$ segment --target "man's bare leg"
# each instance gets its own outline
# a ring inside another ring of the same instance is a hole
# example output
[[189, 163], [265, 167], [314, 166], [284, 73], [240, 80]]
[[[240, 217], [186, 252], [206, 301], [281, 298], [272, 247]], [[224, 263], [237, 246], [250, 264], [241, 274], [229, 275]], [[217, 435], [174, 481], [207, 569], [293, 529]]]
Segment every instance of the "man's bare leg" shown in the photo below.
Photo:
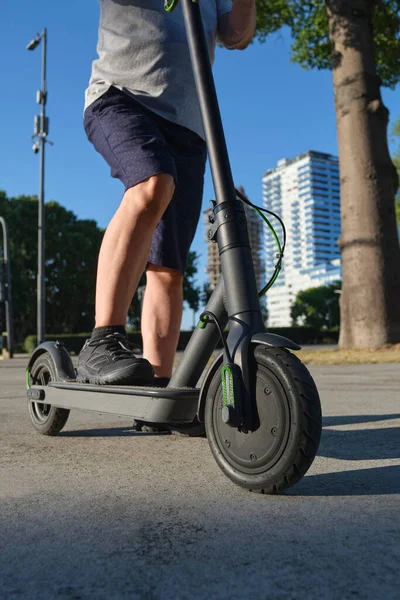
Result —
[[150, 250], [153, 233], [156, 227], [172, 198], [174, 191], [174, 181], [172, 176], [168, 174], [161, 174], [152, 177], [127, 190], [117, 211], [111, 221], [105, 233], [99, 255], [96, 290], [96, 327], [115, 325], [125, 325], [129, 307], [134, 293], [146, 265]]
[[149, 264], [147, 268], [147, 281], [142, 314], [142, 330], [144, 353], [144, 357], [152, 364], [156, 377], [166, 377], [170, 378], [172, 374], [173, 364], [179, 337], [183, 306], [183, 274], [179, 271]]
[[154, 373], [149, 361], [135, 356], [116, 336], [124, 331], [121, 327], [125, 325], [128, 311], [134, 292], [148, 259], [153, 233], [172, 197], [174, 190], [174, 179], [169, 175], [165, 174], [152, 177], [127, 191], [104, 236], [99, 256], [96, 295], [96, 327], [79, 354], [77, 376], [78, 381], [104, 385], [152, 385]]

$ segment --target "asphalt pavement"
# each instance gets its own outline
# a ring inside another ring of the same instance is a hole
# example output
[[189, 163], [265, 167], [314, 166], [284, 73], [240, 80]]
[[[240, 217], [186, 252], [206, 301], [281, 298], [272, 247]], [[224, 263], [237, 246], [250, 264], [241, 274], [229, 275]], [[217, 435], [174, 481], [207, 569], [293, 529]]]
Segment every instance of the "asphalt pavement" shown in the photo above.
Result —
[[31, 426], [27, 411], [24, 384], [25, 359], [0, 361], [0, 597], [39, 599], [225, 599], [253, 598], [262, 600], [333, 599], [393, 599], [399, 597], [400, 521], [400, 365], [387, 365], [311, 367], [320, 392], [324, 417], [324, 428], [319, 454], [307, 476], [282, 496], [265, 496], [244, 491], [227, 480], [213, 460], [207, 440], [133, 432], [130, 420], [79, 412], [72, 413], [64, 431], [54, 438], [39, 435]]

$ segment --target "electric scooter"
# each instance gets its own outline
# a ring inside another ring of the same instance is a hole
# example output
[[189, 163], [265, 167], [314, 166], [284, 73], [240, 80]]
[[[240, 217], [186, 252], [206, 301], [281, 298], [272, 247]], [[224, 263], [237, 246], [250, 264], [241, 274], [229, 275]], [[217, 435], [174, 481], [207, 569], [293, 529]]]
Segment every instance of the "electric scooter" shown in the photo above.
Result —
[[[167, 387], [102, 386], [78, 383], [70, 355], [59, 341], [41, 343], [30, 358], [26, 377], [29, 413], [33, 425], [41, 434], [56, 435], [65, 426], [71, 409], [87, 410], [133, 418], [137, 422], [170, 428], [187, 435], [199, 435], [205, 431], [214, 458], [226, 476], [239, 486], [267, 494], [279, 493], [293, 485], [306, 473], [314, 459], [319, 445], [322, 423], [319, 395], [313, 380], [307, 369], [290, 350], [300, 350], [299, 346], [286, 338], [267, 332], [262, 317], [243, 204], [246, 200], [234, 186], [200, 11], [199, 0], [182, 0], [185, 23], [192, 64], [201, 108], [216, 198], [207, 237], [218, 244], [221, 263], [221, 277]], [[220, 338], [224, 348], [211, 365], [207, 366]], [[165, 9], [170, 12], [176, 7], [178, 0], [165, 0]], [[279, 252], [275, 278], [280, 268], [283, 252]], [[224, 331], [227, 327], [229, 332], [225, 340]]]

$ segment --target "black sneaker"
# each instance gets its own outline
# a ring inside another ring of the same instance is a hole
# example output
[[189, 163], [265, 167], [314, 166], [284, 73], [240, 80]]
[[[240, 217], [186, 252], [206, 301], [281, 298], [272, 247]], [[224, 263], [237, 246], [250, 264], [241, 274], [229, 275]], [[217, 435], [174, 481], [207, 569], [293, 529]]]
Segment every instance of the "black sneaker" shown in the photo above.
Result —
[[155, 377], [152, 386], [155, 387], [159, 387], [163, 388], [168, 386], [170, 381], [170, 378], [166, 377]]
[[77, 382], [104, 385], [125, 385], [148, 386], [152, 384], [154, 376], [152, 366], [146, 359], [138, 358], [134, 355], [134, 347], [130, 344], [125, 336], [119, 333], [111, 333], [99, 339], [91, 339], [87, 340], [79, 355], [77, 377]]

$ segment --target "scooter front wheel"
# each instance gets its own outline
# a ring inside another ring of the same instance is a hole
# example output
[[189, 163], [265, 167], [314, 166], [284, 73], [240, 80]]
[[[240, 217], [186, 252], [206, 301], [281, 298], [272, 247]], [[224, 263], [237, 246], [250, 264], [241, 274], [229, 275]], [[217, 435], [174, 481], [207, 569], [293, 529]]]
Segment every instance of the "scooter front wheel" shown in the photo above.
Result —
[[258, 345], [253, 347], [250, 365], [251, 390], [253, 410], [257, 413], [258, 426], [254, 431], [246, 432], [224, 423], [222, 419], [223, 397], [220, 369], [214, 376], [208, 392], [205, 410], [205, 426], [212, 453], [222, 471], [236, 484], [250, 490], [268, 494], [279, 493], [297, 483], [310, 467], [316, 455], [320, 439], [322, 426], [321, 406], [317, 389], [309, 372], [297, 357], [285, 349]]
[[[70, 411], [66, 409], [59, 408], [46, 404], [28, 400], [28, 411], [33, 427], [40, 433], [44, 435], [53, 436], [57, 435], [64, 427], [68, 419]], [[57, 380], [57, 372], [52, 357], [47, 351], [38, 356], [32, 365], [27, 375], [27, 386], [35, 385], [46, 386], [49, 382]]]

